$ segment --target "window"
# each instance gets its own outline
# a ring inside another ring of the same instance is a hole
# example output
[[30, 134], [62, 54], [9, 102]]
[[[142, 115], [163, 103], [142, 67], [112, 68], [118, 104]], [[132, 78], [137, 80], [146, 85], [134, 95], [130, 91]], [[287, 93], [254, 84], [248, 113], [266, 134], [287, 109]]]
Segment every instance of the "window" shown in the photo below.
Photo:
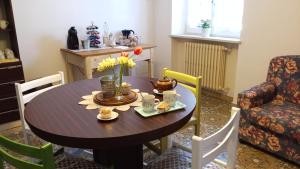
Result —
[[201, 33], [201, 29], [199, 26], [202, 20], [211, 20], [211, 35], [221, 37], [232, 37], [239, 38], [242, 25], [243, 4], [243, 0], [187, 0], [188, 4], [187, 5], [187, 16], [186, 33]]

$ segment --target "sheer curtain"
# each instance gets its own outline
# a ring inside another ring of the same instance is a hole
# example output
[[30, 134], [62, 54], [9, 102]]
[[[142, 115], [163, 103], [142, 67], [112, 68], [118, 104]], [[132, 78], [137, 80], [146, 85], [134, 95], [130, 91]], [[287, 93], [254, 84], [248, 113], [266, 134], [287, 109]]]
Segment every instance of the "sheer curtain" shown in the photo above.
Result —
[[242, 24], [243, 6], [243, 0], [214, 0], [213, 4], [212, 29], [212, 35], [216, 36], [227, 37], [240, 37], [240, 32], [242, 28]]
[[200, 28], [196, 27], [202, 22], [200, 21], [208, 19], [212, 20], [212, 36], [225, 37], [239, 37], [242, 26], [243, 4], [243, 0], [188, 0], [187, 8], [187, 18], [186, 33], [197, 33], [201, 32]]
[[212, 17], [212, 0], [188, 0], [187, 21], [187, 26], [191, 28], [196, 28], [201, 22], [201, 20], [211, 19]]

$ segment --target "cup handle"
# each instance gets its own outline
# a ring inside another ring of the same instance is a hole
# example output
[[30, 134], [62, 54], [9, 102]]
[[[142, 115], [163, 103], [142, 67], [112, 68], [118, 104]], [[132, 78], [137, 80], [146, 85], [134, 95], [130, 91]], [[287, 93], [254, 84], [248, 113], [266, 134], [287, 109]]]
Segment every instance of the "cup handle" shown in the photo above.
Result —
[[[174, 89], [177, 85], [177, 80], [176, 79], [172, 79], [173, 85], [172, 89], [173, 88]], [[174, 84], [174, 82], [175, 82], [175, 83]]]
[[161, 102], [160, 101], [159, 99], [154, 99], [154, 104], [157, 105]]

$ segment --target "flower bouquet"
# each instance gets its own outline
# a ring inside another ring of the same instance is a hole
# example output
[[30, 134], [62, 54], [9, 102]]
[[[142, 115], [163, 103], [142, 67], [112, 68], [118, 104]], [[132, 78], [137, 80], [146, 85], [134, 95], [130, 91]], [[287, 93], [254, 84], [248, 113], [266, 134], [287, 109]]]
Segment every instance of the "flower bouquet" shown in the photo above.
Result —
[[[112, 91], [113, 93], [112, 88], [116, 89], [116, 91], [113, 95], [116, 93], [119, 95], [123, 93], [128, 93], [128, 91], [126, 91], [122, 92], [122, 87], [123, 87], [128, 89], [130, 85], [131, 84], [125, 83], [123, 83], [123, 73], [125, 68], [130, 68], [128, 69], [135, 67], [136, 65], [135, 60], [134, 62], [135, 57], [141, 54], [143, 50], [141, 47], [136, 47], [134, 50], [133, 55], [131, 56], [129, 56], [128, 52], [121, 52], [120, 56], [116, 58], [111, 57], [111, 56], [105, 59], [100, 62], [97, 68], [97, 71], [104, 72], [102, 71], [111, 70], [113, 71], [113, 76], [109, 79], [114, 82], [113, 83], [109, 83], [110, 87], [108, 87], [101, 82], [102, 88], [103, 92], [104, 91], [108, 88], [110, 89], [108, 90]], [[117, 74], [115, 68], [119, 65], [119, 71]], [[115, 83], [117, 80], [118, 78], [118, 82], [116, 85]], [[115, 86], [112, 86], [110, 85], [114, 85]]]

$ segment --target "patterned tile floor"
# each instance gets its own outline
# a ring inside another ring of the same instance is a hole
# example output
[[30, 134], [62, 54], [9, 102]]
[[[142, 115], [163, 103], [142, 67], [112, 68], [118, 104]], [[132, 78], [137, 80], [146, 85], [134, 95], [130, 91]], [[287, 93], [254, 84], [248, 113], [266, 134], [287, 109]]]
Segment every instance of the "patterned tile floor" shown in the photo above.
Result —
[[[231, 103], [222, 100], [208, 94], [204, 94], [202, 102], [201, 130], [201, 136], [205, 137], [215, 132], [223, 126], [228, 120], [230, 116]], [[244, 144], [239, 143], [238, 147], [236, 168], [239, 169], [296, 169], [300, 167], [275, 157], [256, 149]], [[183, 130], [176, 133], [173, 138], [175, 142], [178, 142], [187, 146], [191, 146], [191, 137], [193, 133], [193, 128], [188, 128]], [[22, 129], [19, 127], [0, 132], [1, 135], [4, 135], [11, 139], [21, 141], [21, 137], [22, 135], [20, 131]], [[66, 149], [73, 154], [79, 154], [79, 155], [89, 159], [92, 156], [88, 155], [84, 156], [81, 150], [77, 149]], [[38, 141], [34, 141], [30, 144], [39, 145]], [[227, 157], [223, 154], [223, 155], [218, 158], [222, 159]], [[213, 165], [207, 168], [215, 168]]]

